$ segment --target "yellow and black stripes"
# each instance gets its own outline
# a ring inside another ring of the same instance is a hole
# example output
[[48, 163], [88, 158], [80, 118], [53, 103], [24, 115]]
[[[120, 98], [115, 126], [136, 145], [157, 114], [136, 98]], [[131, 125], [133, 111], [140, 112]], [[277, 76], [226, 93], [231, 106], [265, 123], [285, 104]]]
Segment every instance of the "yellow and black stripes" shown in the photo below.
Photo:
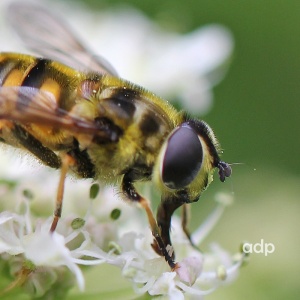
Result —
[[34, 57], [22, 55], [16, 55], [8, 53], [2, 53], [0, 56], [0, 69], [1, 79], [0, 77], [1, 86], [21, 86], [23, 80], [27, 73], [28, 68], [34, 63], [35, 59]]
[[2, 87], [7, 80], [8, 82], [7, 77], [12, 71], [12, 70], [17, 68], [18, 70], [17, 62], [13, 60], [7, 59], [3, 59], [0, 63], [0, 87], [1, 85]]
[[25, 86], [37, 88], [40, 88], [45, 80], [47, 75], [47, 68], [49, 68], [50, 61], [48, 59], [40, 58], [36, 58], [36, 60], [35, 65], [33, 65], [23, 80], [21, 84], [21, 86]]
[[50, 60], [42, 58], [36, 58], [32, 56], [12, 53], [0, 53], [0, 86], [25, 86], [35, 88], [42, 91], [46, 91], [53, 94], [57, 102], [57, 106], [65, 111], [71, 110], [74, 104], [73, 97], [74, 99], [74, 91], [84, 75], [68, 67]]

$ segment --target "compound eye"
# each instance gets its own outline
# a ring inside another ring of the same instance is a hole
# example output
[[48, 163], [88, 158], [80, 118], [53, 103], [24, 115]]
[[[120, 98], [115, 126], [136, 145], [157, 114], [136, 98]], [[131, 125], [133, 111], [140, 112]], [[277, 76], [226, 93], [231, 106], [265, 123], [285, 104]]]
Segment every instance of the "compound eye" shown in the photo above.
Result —
[[200, 170], [203, 158], [203, 149], [199, 138], [195, 131], [190, 126], [181, 126], [169, 138], [163, 160], [161, 174], [163, 182], [169, 189], [178, 189], [183, 188], [192, 182], [195, 178]]

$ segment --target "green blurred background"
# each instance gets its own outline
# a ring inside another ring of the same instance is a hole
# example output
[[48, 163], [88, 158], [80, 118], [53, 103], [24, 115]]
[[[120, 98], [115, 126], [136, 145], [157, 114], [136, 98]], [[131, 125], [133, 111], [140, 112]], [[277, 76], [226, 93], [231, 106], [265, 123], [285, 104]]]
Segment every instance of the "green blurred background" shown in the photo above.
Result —
[[[235, 39], [235, 50], [227, 77], [214, 90], [215, 101], [213, 109], [204, 118], [215, 130], [225, 151], [223, 160], [245, 164], [233, 166], [233, 177], [224, 184], [216, 181], [203, 197], [201, 202], [193, 206], [194, 217], [192, 227], [196, 226], [213, 206], [212, 196], [219, 191], [235, 192], [235, 205], [229, 208], [218, 226], [203, 246], [206, 250], [210, 242], [217, 240], [223, 246], [233, 252], [237, 250], [240, 242], [246, 240], [256, 244], [262, 239], [268, 243], [273, 243], [276, 248], [274, 253], [266, 257], [261, 254], [253, 254], [248, 265], [242, 269], [239, 279], [231, 285], [220, 289], [206, 299], [299, 299], [300, 286], [299, 282], [300, 260], [299, 215], [300, 211], [299, 194], [300, 161], [298, 157], [300, 129], [299, 123], [300, 103], [300, 1], [258, 0], [245, 1], [229, 0], [215, 0], [211, 1], [191, 0], [184, 1], [176, 0], [131, 0], [126, 1], [112, 0], [100, 1], [82, 0], [86, 5], [99, 10], [112, 6], [126, 3], [137, 7], [163, 27], [178, 32], [185, 33], [207, 23], [221, 23], [231, 30]], [[98, 276], [98, 289], [102, 280]], [[105, 279], [102, 287], [108, 287]]]

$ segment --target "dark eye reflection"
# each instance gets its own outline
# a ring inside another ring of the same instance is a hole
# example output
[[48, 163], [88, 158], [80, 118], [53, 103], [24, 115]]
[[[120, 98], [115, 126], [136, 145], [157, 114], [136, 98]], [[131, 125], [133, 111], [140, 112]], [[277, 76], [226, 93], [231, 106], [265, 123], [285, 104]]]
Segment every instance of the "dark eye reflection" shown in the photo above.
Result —
[[168, 142], [163, 160], [162, 173], [162, 180], [166, 186], [172, 189], [177, 189], [184, 188], [194, 180], [198, 173], [201, 168], [203, 157], [203, 151], [201, 143], [199, 138], [196, 132], [189, 126], [185, 125], [186, 126], [179, 127], [171, 136], [168, 141]]

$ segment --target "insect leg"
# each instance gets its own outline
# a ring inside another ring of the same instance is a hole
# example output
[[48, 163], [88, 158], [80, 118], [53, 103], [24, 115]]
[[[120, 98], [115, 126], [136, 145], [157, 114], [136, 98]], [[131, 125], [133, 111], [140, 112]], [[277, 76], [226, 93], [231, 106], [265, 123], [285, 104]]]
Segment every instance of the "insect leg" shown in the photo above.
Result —
[[67, 154], [74, 159], [76, 163], [72, 166], [72, 171], [80, 178], [94, 178], [95, 176], [95, 167], [90, 158], [86, 150], [80, 150], [79, 144], [77, 140], [74, 139], [72, 148]]
[[94, 173], [94, 166], [91, 162], [85, 151], [80, 151], [77, 142], [76, 142], [73, 149], [66, 154], [62, 157], [62, 162], [60, 178], [57, 193], [56, 204], [54, 214], [54, 218], [51, 227], [50, 232], [55, 231], [59, 218], [60, 220], [62, 210], [64, 187], [66, 176], [70, 168], [72, 168], [72, 171], [82, 178], [93, 178], [95, 174]]
[[122, 190], [128, 200], [139, 203], [146, 212], [150, 226], [155, 242], [154, 249], [158, 246], [159, 250], [157, 253], [163, 256], [169, 265], [172, 270], [176, 268], [176, 264], [166, 248], [166, 245], [163, 240], [161, 236], [161, 231], [156, 221], [148, 201], [138, 193], [133, 185], [133, 181], [129, 173], [124, 175], [122, 183]]
[[181, 221], [182, 229], [189, 241], [191, 245], [195, 248], [199, 250], [197, 246], [194, 243], [191, 238], [191, 236], [190, 232], [188, 228], [188, 224], [190, 219], [190, 205], [187, 205], [185, 202], [182, 207], [182, 219]]
[[[183, 229], [189, 239], [193, 245], [192, 241], [191, 241], [189, 232], [187, 228], [188, 218], [186, 209], [186, 205], [195, 201], [191, 201], [187, 192], [184, 191], [173, 194], [165, 195], [162, 199], [157, 211], [157, 223], [161, 231], [161, 236], [163, 241], [165, 245], [172, 245], [170, 237], [171, 220], [172, 216], [176, 209], [183, 205], [184, 213], [182, 223]], [[156, 252], [159, 253], [160, 249], [154, 243], [153, 247]], [[172, 255], [172, 259], [176, 258], [174, 252]]]
[[55, 231], [59, 219], [61, 215], [63, 198], [64, 186], [66, 175], [69, 169], [69, 167], [73, 165], [75, 160], [69, 155], [64, 155], [62, 159], [58, 156], [50, 149], [42, 145], [42, 143], [29, 133], [23, 127], [18, 125], [14, 125], [11, 131], [14, 136], [22, 146], [32, 153], [46, 165], [53, 168], [57, 168], [61, 167], [61, 173], [57, 192], [56, 205], [54, 213], [54, 218], [50, 230], [51, 232]]
[[[162, 199], [157, 211], [157, 223], [160, 229], [163, 242], [166, 245], [172, 245], [171, 241], [170, 236], [171, 218], [175, 210], [183, 204], [176, 199], [172, 197], [168, 198]], [[161, 249], [154, 243], [153, 247], [155, 251], [159, 254]], [[176, 258], [175, 257], [174, 251], [172, 254], [172, 259]]]
[[60, 176], [57, 193], [55, 209], [54, 214], [54, 216], [50, 230], [50, 232], [54, 232], [57, 226], [58, 220], [60, 219], [62, 210], [63, 198], [65, 181], [67, 173], [70, 167], [74, 165], [75, 161], [70, 155], [64, 155], [62, 158], [62, 163]]

